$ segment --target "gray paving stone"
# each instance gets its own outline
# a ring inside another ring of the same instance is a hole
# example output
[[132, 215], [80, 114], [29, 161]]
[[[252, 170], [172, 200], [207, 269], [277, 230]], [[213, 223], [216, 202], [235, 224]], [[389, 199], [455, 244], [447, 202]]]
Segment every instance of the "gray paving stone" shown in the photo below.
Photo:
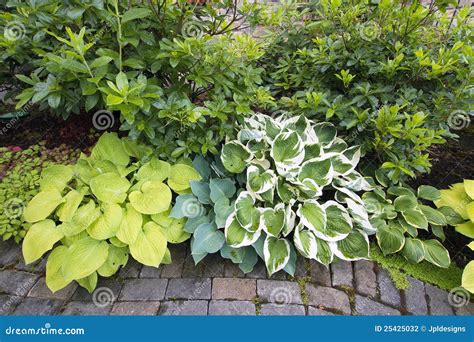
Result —
[[156, 300], [160, 300], [164, 299], [165, 294], [168, 280], [164, 279], [133, 279], [125, 281], [125, 282], [119, 297], [119, 301], [127, 301]]
[[267, 273], [265, 265], [261, 260], [259, 260], [252, 271], [247, 274], [246, 273], [246, 278], [257, 279], [266, 279], [267, 277]]
[[298, 257], [296, 264], [295, 272], [294, 277], [301, 277], [299, 278], [306, 277], [308, 274], [308, 269], [307, 271], [306, 261], [307, 259], [300, 257]]
[[260, 315], [283, 316], [302, 316], [306, 315], [304, 306], [302, 305], [286, 304], [288, 305], [268, 304], [262, 304], [260, 310]]
[[355, 283], [357, 292], [364, 295], [372, 297], [376, 297], [377, 293], [377, 279], [376, 275], [374, 271], [374, 266], [373, 262], [365, 260], [360, 260], [355, 262], [354, 263], [354, 267]]
[[348, 295], [342, 291], [333, 288], [318, 286], [311, 284], [306, 284], [306, 291], [308, 298], [309, 305], [316, 306], [322, 308], [329, 308], [337, 310], [345, 314], [350, 314], [351, 312], [350, 304]]
[[19, 262], [15, 267], [16, 270], [23, 271], [33, 273], [41, 273], [45, 272], [46, 265], [47, 261], [47, 254], [40, 259], [35, 262], [27, 265], [25, 265], [23, 258], [20, 258]]
[[377, 316], [401, 315], [400, 311], [375, 301], [367, 297], [356, 295], [355, 298], [355, 310], [358, 315]]
[[251, 279], [227, 278], [213, 278], [212, 295], [212, 299], [225, 299], [248, 300], [252, 300], [256, 295], [256, 280]]
[[331, 287], [331, 276], [329, 268], [315, 260], [310, 260], [310, 273], [311, 277], [316, 283], [329, 287]]
[[161, 277], [166, 278], [179, 278], [182, 276], [185, 258], [186, 256], [186, 248], [182, 245], [172, 245], [170, 248], [172, 260], [172, 263], [168, 265], [163, 265], [162, 268]]
[[377, 276], [379, 286], [380, 294], [381, 301], [389, 304], [396, 307], [401, 307], [401, 299], [399, 290], [395, 286], [388, 273], [385, 269], [379, 268]]
[[61, 314], [64, 315], [102, 315], [108, 315], [111, 309], [111, 306], [99, 307], [94, 304], [90, 302], [69, 302]]
[[209, 255], [200, 262], [203, 263], [204, 267], [203, 274], [202, 272], [202, 277], [208, 277], [212, 278], [217, 277], [223, 277], [224, 275], [224, 259], [220, 257], [221, 256], [217, 253]]
[[11, 270], [4, 270], [0, 272], [0, 293], [10, 294], [14, 295], [23, 296], [32, 288], [38, 278], [38, 276], [34, 274], [21, 271]]
[[271, 276], [268, 276], [267, 274], [267, 279], [276, 280], [287, 280], [288, 278], [288, 274], [284, 271], [282, 270], [275, 273]]
[[271, 303], [282, 304], [303, 304], [301, 296], [301, 291], [299, 286], [297, 282], [284, 281], [270, 280], [258, 279], [257, 282], [257, 294], [259, 298], [265, 302]]
[[161, 302], [159, 313], [159, 315], [170, 316], [203, 316], [207, 315], [208, 309], [208, 302], [203, 300], [189, 301], [181, 301], [167, 301]]
[[130, 258], [126, 266], [120, 269], [119, 273], [119, 277], [127, 279], [132, 278], [138, 278], [143, 265], [139, 263], [135, 260]]
[[166, 299], [186, 299], [190, 300], [205, 299], [211, 299], [211, 283], [212, 283], [210, 278], [200, 279], [202, 278], [181, 278], [179, 279], [170, 279], [168, 285], [166, 295]]
[[0, 241], [0, 268], [2, 268], [13, 265], [17, 264], [22, 257], [21, 256], [21, 251], [20, 247], [11, 240], [9, 241]]
[[11, 314], [14, 310], [16, 306], [20, 303], [23, 298], [19, 296], [4, 295], [0, 295], [0, 316], [3, 316]]
[[158, 267], [143, 266], [141, 269], [140, 274], [140, 278], [160, 278], [162, 273], [163, 268], [162, 266], [157, 268]]
[[469, 302], [464, 305], [459, 306], [454, 308], [456, 315], [465, 316], [474, 316], [474, 303], [471, 303]]
[[449, 293], [436, 287], [429, 284], [425, 284], [425, 290], [428, 298], [428, 302], [430, 310], [430, 315], [454, 315], [453, 308], [449, 305], [448, 299]]
[[187, 255], [186, 259], [185, 257], [183, 268], [182, 275], [183, 278], [196, 277], [203, 277], [204, 269], [205, 269], [204, 260], [200, 260], [202, 261], [196, 265], [191, 255]]
[[410, 287], [404, 291], [405, 298], [405, 302], [406, 310], [410, 313], [416, 315], [428, 315], [428, 309], [425, 292], [424, 284], [420, 281], [411, 277], [407, 277], [410, 284]]
[[255, 305], [249, 301], [231, 301], [215, 300], [211, 300], [209, 304], [209, 315], [216, 315], [220, 316], [231, 315], [255, 315], [256, 313]]
[[227, 259], [224, 265], [224, 277], [231, 278], [241, 278], [245, 277], [245, 275], [239, 267], [238, 264], [235, 264], [228, 260]]
[[29, 315], [33, 316], [46, 315], [54, 315], [58, 314], [64, 302], [60, 300], [40, 298], [24, 298], [21, 302], [16, 308], [13, 313], [13, 315]]
[[71, 283], [64, 288], [54, 293], [48, 288], [45, 282], [45, 277], [41, 277], [36, 283], [28, 293], [28, 297], [43, 298], [66, 300], [70, 299], [72, 297], [78, 286], [76, 282]]
[[315, 307], [309, 306], [308, 309], [308, 315], [313, 316], [334, 316], [335, 314], [331, 312], [325, 310], [321, 310], [321, 309]]
[[352, 264], [349, 262], [340, 260], [342, 261], [331, 264], [332, 282], [332, 286], [344, 286], [353, 287], [353, 279]]
[[[113, 277], [107, 278], [99, 277], [97, 285], [95, 290], [103, 288], [107, 288], [113, 296], [115, 301], [117, 299], [121, 291], [123, 281], [119, 281], [118, 279]], [[84, 287], [78, 286], [72, 298], [73, 301], [81, 301], [85, 302], [89, 301], [89, 302], [93, 300], [93, 293], [89, 293]]]
[[152, 316], [156, 315], [158, 311], [160, 306], [160, 302], [156, 301], [157, 302], [151, 301], [144, 302], [116, 302], [113, 306], [112, 311], [111, 309], [110, 315], [116, 315], [137, 316]]

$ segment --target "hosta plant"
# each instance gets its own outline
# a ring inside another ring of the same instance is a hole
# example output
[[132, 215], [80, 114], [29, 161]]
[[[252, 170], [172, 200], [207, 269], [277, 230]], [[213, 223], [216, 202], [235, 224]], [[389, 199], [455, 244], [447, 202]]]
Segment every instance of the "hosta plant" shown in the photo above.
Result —
[[[474, 180], [466, 180], [462, 183], [453, 184], [449, 189], [441, 190], [441, 197], [434, 202], [439, 208], [445, 212], [448, 219], [448, 223], [456, 228], [454, 229], [461, 234], [471, 239], [474, 239]], [[471, 260], [466, 266], [463, 272], [462, 281], [462, 286], [472, 293], [474, 293], [474, 261]], [[469, 249], [474, 251], [474, 241], [471, 241], [468, 245]]]
[[283, 269], [291, 274], [294, 270], [294, 265], [297, 255], [295, 249], [304, 257], [314, 259], [326, 265], [332, 262], [335, 256], [345, 260], [355, 260], [369, 257], [368, 234], [375, 233], [361, 199], [355, 192], [371, 190], [371, 184], [355, 170], [359, 161], [360, 151], [356, 146], [350, 147], [341, 139], [337, 138], [335, 127], [328, 123], [316, 123], [301, 116], [289, 118], [283, 115], [276, 119], [259, 114], [245, 121], [244, 128], [238, 133], [238, 139], [226, 143], [221, 154], [223, 165], [229, 172], [236, 173], [246, 172], [246, 189], [238, 195], [231, 214], [226, 221], [224, 232], [227, 244], [237, 250], [251, 246], [265, 262], [269, 275]]
[[82, 155], [75, 166], [54, 165], [44, 170], [41, 177], [40, 191], [28, 204], [24, 213], [25, 220], [32, 225], [23, 242], [23, 254], [26, 264], [34, 262], [51, 249], [46, 266], [46, 284], [54, 293], [74, 280], [90, 291], [94, 290], [99, 276], [109, 277], [128, 262], [129, 255], [144, 265], [156, 267], [163, 263], [169, 263], [171, 257], [166, 244], [183, 242], [191, 236], [183, 230], [186, 219], [175, 219], [168, 217], [174, 193], [182, 193], [189, 190], [191, 180], [198, 180], [201, 176], [186, 161], [173, 165], [155, 158], [150, 158], [151, 150], [126, 139], [119, 139], [115, 133], [106, 133], [99, 140], [88, 158]]

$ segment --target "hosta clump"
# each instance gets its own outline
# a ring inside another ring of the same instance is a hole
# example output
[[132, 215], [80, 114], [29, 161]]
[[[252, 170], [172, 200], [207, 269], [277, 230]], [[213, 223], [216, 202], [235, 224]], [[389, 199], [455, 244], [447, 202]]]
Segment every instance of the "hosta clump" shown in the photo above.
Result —
[[287, 119], [284, 115], [276, 119], [259, 114], [245, 121], [244, 128], [238, 133], [238, 139], [225, 144], [221, 156], [223, 164], [228, 171], [235, 173], [247, 172], [246, 190], [240, 193], [235, 203], [234, 208], [225, 225], [225, 237], [229, 246], [236, 249], [252, 246], [260, 257], [265, 261], [268, 272], [272, 274], [282, 269], [292, 274], [296, 256], [295, 247], [302, 256], [316, 260], [326, 265], [332, 262], [335, 256], [345, 260], [354, 260], [369, 257], [368, 234], [374, 233], [361, 199], [355, 192], [371, 190], [371, 184], [355, 170], [361, 153], [358, 147], [348, 147], [344, 141], [336, 137], [337, 132], [334, 126], [328, 123], [316, 123], [300, 116]]
[[[466, 236], [469, 238], [474, 239], [474, 180], [466, 180], [462, 183], [457, 183], [452, 185], [450, 189], [442, 190], [440, 198], [435, 201], [436, 206], [445, 213], [449, 225], [454, 226], [457, 232]], [[472, 259], [466, 266], [463, 272], [462, 279], [462, 286], [472, 293], [474, 293], [474, 262]], [[471, 241], [468, 245], [469, 249], [474, 251], [474, 241]]]
[[449, 253], [437, 239], [429, 239], [423, 240], [419, 237], [419, 233], [429, 234], [430, 230], [435, 237], [444, 240], [443, 228], [447, 223], [447, 218], [442, 212], [423, 203], [423, 201], [431, 202], [440, 199], [440, 192], [434, 187], [422, 185], [415, 191], [407, 187], [396, 186], [389, 187], [385, 193], [381, 187], [376, 187], [372, 193], [366, 193], [362, 196], [366, 210], [370, 213], [370, 222], [377, 228], [376, 237], [378, 245], [385, 255], [397, 253], [401, 253], [409, 262], [418, 263], [425, 260], [439, 267], [447, 268], [450, 264]]
[[157, 267], [162, 263], [168, 263], [172, 260], [166, 243], [180, 243], [190, 237], [183, 229], [186, 219], [173, 219], [168, 216], [174, 193], [188, 192], [190, 180], [200, 180], [200, 175], [185, 161], [172, 165], [151, 157], [152, 150], [127, 139], [119, 139], [116, 134], [106, 133], [99, 140], [89, 157], [82, 155], [75, 166], [54, 165], [44, 170], [41, 177], [40, 186], [41, 191], [29, 202], [24, 213], [25, 220], [32, 225], [25, 237], [23, 244], [23, 253], [26, 265], [33, 262], [52, 249], [46, 268], [46, 283], [53, 292], [61, 289], [74, 280], [90, 291], [94, 290], [99, 275], [106, 277], [111, 276], [127, 263], [129, 255], [144, 265]]

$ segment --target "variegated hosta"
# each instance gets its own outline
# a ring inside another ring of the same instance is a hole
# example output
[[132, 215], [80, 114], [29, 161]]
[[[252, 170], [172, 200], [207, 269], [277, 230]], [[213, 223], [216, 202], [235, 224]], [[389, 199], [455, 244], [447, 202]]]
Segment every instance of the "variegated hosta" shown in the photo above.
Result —
[[422, 199], [428, 202], [437, 201], [442, 194], [435, 187], [421, 185], [416, 193], [410, 188], [398, 186], [390, 187], [385, 193], [380, 187], [376, 187], [373, 192], [366, 193], [362, 196], [366, 210], [370, 213], [370, 222], [377, 228], [376, 239], [380, 248], [385, 255], [400, 253], [410, 262], [417, 263], [425, 260], [437, 266], [447, 268], [450, 264], [449, 253], [437, 239], [423, 239], [419, 237], [419, 230], [424, 231], [426, 236], [433, 235], [441, 240], [445, 239], [443, 228], [450, 221], [450, 215], [445, 211], [423, 204]]
[[295, 247], [302, 256], [316, 260], [328, 266], [335, 256], [345, 260], [368, 258], [369, 248], [368, 235], [375, 232], [358, 192], [371, 190], [370, 180], [363, 177], [355, 169], [360, 159], [360, 148], [350, 147], [337, 136], [336, 128], [328, 123], [316, 123], [301, 116], [289, 118], [282, 116], [276, 119], [260, 114], [247, 119], [237, 139], [224, 145], [221, 157], [223, 164], [228, 171], [236, 173], [245, 172], [247, 176], [246, 190], [240, 193], [235, 203], [234, 208], [225, 225], [225, 237], [228, 244], [235, 249], [254, 247], [258, 255], [265, 261], [268, 272], [272, 274], [282, 269], [289, 273], [293, 272], [296, 258]]

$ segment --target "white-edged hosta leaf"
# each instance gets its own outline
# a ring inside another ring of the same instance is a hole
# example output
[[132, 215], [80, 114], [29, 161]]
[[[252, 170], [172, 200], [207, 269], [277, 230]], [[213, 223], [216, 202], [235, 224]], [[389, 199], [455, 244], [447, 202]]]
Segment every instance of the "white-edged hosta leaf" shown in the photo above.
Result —
[[425, 260], [439, 267], [444, 268], [448, 268], [451, 262], [449, 254], [445, 247], [437, 240], [433, 239], [423, 241], [423, 244], [425, 252]]
[[330, 245], [333, 252], [337, 257], [343, 260], [350, 261], [369, 258], [369, 242], [367, 234], [363, 231], [354, 229], [345, 238], [336, 242], [331, 242]]
[[437, 189], [434, 187], [425, 185], [421, 185], [418, 189], [417, 191], [419, 199], [420, 198], [422, 198], [430, 201], [434, 201], [438, 200], [441, 196], [441, 192]]
[[417, 198], [413, 195], [401, 195], [394, 200], [394, 206], [396, 211], [399, 212], [408, 211], [406, 210], [416, 209], [418, 206], [418, 202]]
[[282, 235], [285, 237], [289, 235], [293, 230], [295, 228], [296, 214], [292, 209], [292, 204], [293, 206], [294, 201], [291, 201], [289, 205], [286, 206], [285, 213], [285, 225], [282, 231]]
[[252, 165], [247, 168], [247, 191], [257, 194], [261, 194], [269, 190], [273, 189], [276, 185], [277, 179], [273, 171], [269, 170], [262, 172], [260, 170], [257, 166]]
[[336, 139], [337, 131], [334, 125], [324, 122], [323, 123], [319, 123], [315, 125], [314, 126], [314, 131], [318, 139], [318, 143], [319, 143], [323, 146], [327, 146], [332, 145], [335, 139]]
[[305, 155], [304, 144], [298, 133], [294, 131], [284, 132], [277, 135], [271, 147], [270, 154], [276, 164], [281, 164], [284, 166], [295, 166], [300, 165], [303, 160]]
[[53, 247], [55, 243], [62, 239], [64, 235], [52, 220], [43, 220], [32, 225], [26, 234], [22, 246], [22, 250], [25, 264], [29, 264], [37, 260], [45, 253]]
[[404, 246], [402, 250], [402, 254], [409, 262], [414, 263], [418, 263], [422, 261], [424, 259], [425, 255], [424, 245], [422, 241], [418, 239], [408, 238], [407, 239], [406, 237]]
[[285, 208], [283, 204], [279, 204], [274, 208], [266, 208], [261, 210], [261, 219], [260, 224], [262, 225], [262, 229], [270, 236], [279, 237], [285, 225]]
[[326, 228], [327, 220], [326, 213], [322, 205], [321, 205], [315, 200], [308, 200], [299, 206], [297, 214], [301, 221], [303, 225], [314, 232], [319, 231], [324, 232]]
[[269, 275], [273, 274], [284, 268], [288, 262], [290, 257], [290, 246], [289, 242], [285, 239], [279, 239], [271, 236], [267, 236], [264, 243], [263, 249], [263, 253], [266, 266]]
[[433, 208], [425, 205], [419, 205], [419, 208], [426, 218], [429, 223], [436, 225], [444, 226], [448, 224], [446, 218], [443, 213], [442, 213], [436, 209]]
[[235, 202], [235, 216], [240, 225], [245, 229], [250, 229], [258, 223], [256, 222], [260, 222], [260, 211], [255, 208], [255, 200], [251, 193], [246, 191], [242, 191], [239, 195]]
[[343, 155], [348, 159], [354, 168], [357, 166], [360, 160], [361, 154], [361, 150], [359, 146], [353, 146], [343, 151]]
[[232, 247], [237, 248], [251, 245], [260, 237], [261, 231], [260, 229], [253, 233], [249, 232], [241, 226], [235, 217], [235, 214], [231, 214], [228, 218], [226, 222], [225, 230], [225, 234], [226, 242]]
[[346, 202], [348, 210], [354, 220], [365, 232], [370, 235], [376, 233], [376, 228], [370, 223], [368, 215], [363, 205], [357, 203], [350, 198], [346, 198]]
[[312, 231], [303, 229], [303, 224], [299, 223], [295, 230], [294, 237], [294, 242], [295, 246], [300, 253], [306, 258], [315, 259], [317, 254], [317, 239]]
[[332, 154], [332, 152], [330, 158], [334, 171], [334, 175], [337, 176], [344, 176], [349, 174], [353, 171], [355, 167], [352, 163], [347, 157], [342, 154]]
[[334, 258], [334, 254], [329, 243], [324, 240], [320, 239], [317, 239], [317, 252], [316, 257], [315, 259], [322, 264], [327, 266], [331, 263], [332, 263]]
[[428, 222], [425, 216], [422, 211], [415, 209], [411, 209], [403, 211], [402, 210], [402, 215], [406, 222], [416, 228], [428, 230]]
[[307, 179], [311, 179], [321, 188], [325, 186], [330, 184], [334, 176], [334, 170], [332, 164], [331, 159], [322, 157], [309, 160], [303, 163], [299, 172], [298, 176], [298, 180], [303, 183]]
[[384, 255], [392, 254], [401, 251], [405, 243], [405, 237], [402, 231], [392, 224], [387, 226], [377, 228], [376, 236], [378, 244]]
[[229, 172], [236, 173], [240, 173], [244, 171], [250, 161], [253, 157], [252, 152], [244, 145], [237, 141], [232, 141], [224, 145], [221, 154], [221, 159], [224, 166]]

